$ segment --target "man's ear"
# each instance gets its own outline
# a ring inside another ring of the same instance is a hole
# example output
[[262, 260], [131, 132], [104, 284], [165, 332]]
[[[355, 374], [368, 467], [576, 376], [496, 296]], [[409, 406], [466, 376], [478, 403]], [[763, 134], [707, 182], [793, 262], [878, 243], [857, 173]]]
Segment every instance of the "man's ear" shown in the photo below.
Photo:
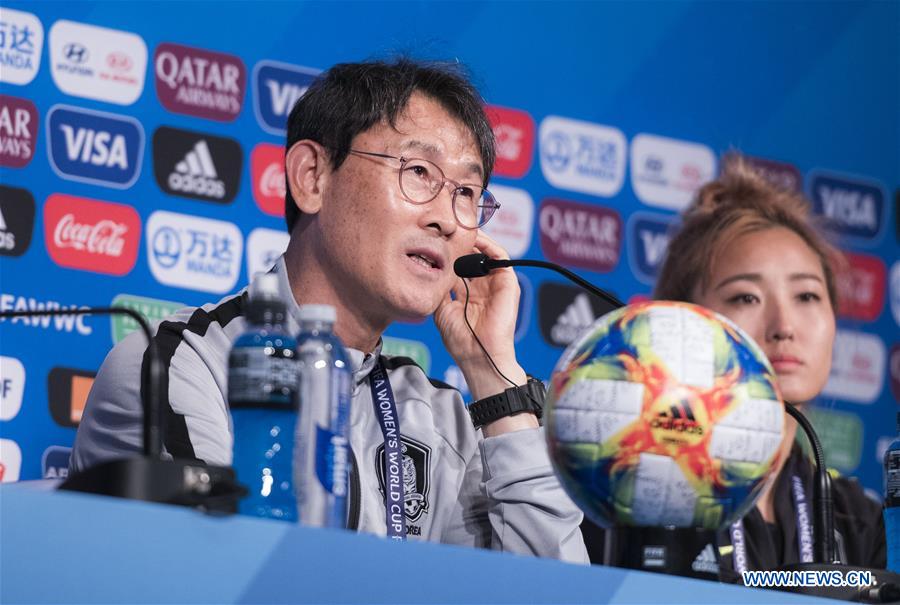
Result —
[[321, 209], [324, 185], [330, 173], [330, 161], [324, 147], [315, 141], [305, 139], [295, 143], [286, 153], [285, 164], [287, 182], [292, 196], [298, 209], [305, 214], [316, 214]]

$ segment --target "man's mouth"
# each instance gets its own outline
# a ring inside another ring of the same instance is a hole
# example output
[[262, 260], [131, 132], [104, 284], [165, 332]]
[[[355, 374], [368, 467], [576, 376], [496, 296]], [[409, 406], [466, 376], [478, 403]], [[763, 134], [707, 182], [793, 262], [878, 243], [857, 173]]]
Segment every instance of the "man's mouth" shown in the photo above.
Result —
[[431, 270], [443, 270], [445, 263], [441, 254], [432, 250], [423, 247], [423, 248], [414, 249], [407, 252], [407, 256], [413, 261]]
[[432, 260], [427, 257], [420, 254], [408, 254], [407, 256], [413, 260], [429, 268], [436, 269], [437, 267], [436, 262]]

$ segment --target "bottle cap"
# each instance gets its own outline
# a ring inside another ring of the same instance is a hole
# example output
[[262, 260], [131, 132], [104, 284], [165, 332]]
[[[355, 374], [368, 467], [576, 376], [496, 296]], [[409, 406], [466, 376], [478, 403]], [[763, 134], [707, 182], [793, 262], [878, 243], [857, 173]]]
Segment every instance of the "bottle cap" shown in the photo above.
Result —
[[257, 275], [250, 284], [249, 291], [249, 302], [246, 309], [246, 316], [248, 321], [255, 324], [273, 323], [278, 324], [283, 323], [285, 318], [287, 305], [279, 296], [278, 285], [278, 276], [271, 273]]
[[250, 284], [249, 293], [251, 300], [272, 299], [278, 299], [278, 275], [271, 273], [258, 274]]
[[336, 311], [334, 307], [330, 305], [318, 304], [308, 304], [299, 306], [299, 320], [305, 322], [313, 322], [317, 321], [331, 323], [333, 324], [336, 320]]

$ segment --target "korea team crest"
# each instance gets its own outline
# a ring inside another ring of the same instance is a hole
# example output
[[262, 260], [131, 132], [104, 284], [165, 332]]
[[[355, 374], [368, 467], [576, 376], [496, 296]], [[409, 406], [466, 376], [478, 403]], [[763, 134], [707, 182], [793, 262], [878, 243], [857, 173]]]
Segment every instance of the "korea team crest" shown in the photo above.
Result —
[[[403, 458], [402, 469], [402, 477], [404, 489], [404, 501], [405, 514], [408, 521], [413, 523], [419, 520], [423, 514], [428, 512], [429, 503], [428, 499], [431, 451], [429, 447], [415, 440], [401, 435], [401, 449]], [[376, 470], [381, 494], [385, 493], [384, 463], [385, 459], [385, 448], [383, 444], [378, 446], [375, 458]]]

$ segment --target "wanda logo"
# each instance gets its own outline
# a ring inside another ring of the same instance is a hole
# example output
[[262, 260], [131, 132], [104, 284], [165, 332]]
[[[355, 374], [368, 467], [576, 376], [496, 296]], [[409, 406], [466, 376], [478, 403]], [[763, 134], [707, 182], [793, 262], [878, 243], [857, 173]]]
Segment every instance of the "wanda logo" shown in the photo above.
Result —
[[45, 229], [45, 239], [49, 255], [58, 264], [64, 267], [115, 275], [124, 275], [131, 271], [136, 261], [141, 229], [140, 218], [134, 209], [125, 205], [98, 201], [60, 194], [53, 194], [47, 200], [44, 211]]
[[116, 51], [107, 55], [106, 60], [107, 66], [114, 71], [123, 72], [130, 70], [133, 66], [133, 62], [130, 56], [120, 51]]

